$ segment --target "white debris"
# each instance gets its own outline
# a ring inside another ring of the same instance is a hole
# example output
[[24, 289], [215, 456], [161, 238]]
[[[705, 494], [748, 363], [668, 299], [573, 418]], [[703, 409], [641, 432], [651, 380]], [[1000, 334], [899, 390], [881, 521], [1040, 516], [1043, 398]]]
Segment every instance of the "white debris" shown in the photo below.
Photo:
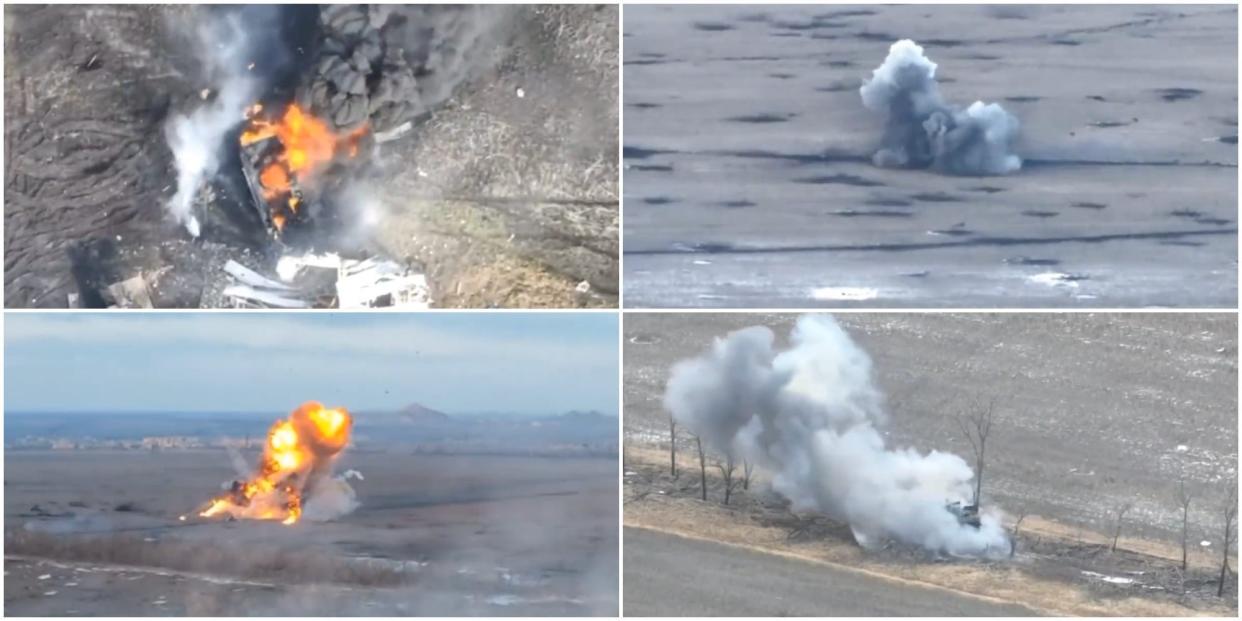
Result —
[[1200, 542], [1201, 547], [1209, 547], [1211, 546], [1211, 542], [1206, 540], [1204, 540]]
[[589, 293], [591, 287], [589, 282], [584, 280], [575, 287], [575, 291], [581, 294]]
[[360, 260], [346, 259], [335, 253], [313, 254], [285, 255], [277, 261], [276, 272], [281, 282], [263, 276], [233, 261], [229, 261], [224, 269], [238, 284], [226, 288], [222, 293], [240, 307], [264, 306], [282, 308], [309, 308], [318, 300], [330, 298], [330, 292], [321, 289], [307, 290], [308, 285], [295, 282], [304, 271], [310, 269], [332, 270], [336, 272], [335, 289], [338, 308], [349, 309], [383, 307], [395, 307], [409, 309], [425, 309], [431, 305], [430, 289], [424, 274], [412, 272], [394, 261], [378, 258]]
[[226, 288], [223, 292], [224, 296], [229, 297], [240, 303], [260, 304], [273, 307], [286, 308], [308, 308], [312, 305], [306, 301], [289, 297], [285, 297], [276, 293], [244, 285], [235, 285]]
[[243, 284], [258, 288], [279, 290], [286, 291], [292, 290], [292, 287], [271, 279], [267, 278], [230, 259], [223, 268], [225, 272]]
[[276, 271], [279, 278], [285, 282], [292, 282], [303, 269], [309, 267], [331, 269], [339, 269], [341, 264], [341, 257], [335, 253], [298, 255], [285, 255], [278, 260]]
[[210, 96], [211, 92], [211, 88], [205, 88], [200, 91], [200, 98], [203, 100], [207, 100]]
[[38, 580], [46, 580], [52, 578], [51, 574], [45, 574], [38, 576]]
[[430, 307], [430, 290], [424, 274], [415, 274], [391, 261], [373, 258], [361, 261], [342, 260], [336, 285], [340, 309], [385, 306], [410, 309], [425, 309]]
[[515, 89], [515, 93], [518, 98], [524, 98], [525, 96], [525, 90], [519, 87]]
[[47, 591], [43, 594], [46, 596], [53, 596], [55, 595], [59, 592], [55, 590], [49, 590], [51, 591]]
[[1189, 447], [1186, 445], [1179, 445], [1176, 447], [1176, 451], [1179, 452], [1184, 453], [1188, 451]]
[[391, 129], [374, 133], [374, 139], [377, 144], [382, 144], [399, 138], [410, 131], [412, 128], [412, 122], [407, 121]]
[[1095, 572], [1085, 570], [1080, 573], [1089, 577], [1095, 578], [1108, 583], [1122, 585], [1127, 585], [1135, 583], [1135, 579], [1107, 575]]

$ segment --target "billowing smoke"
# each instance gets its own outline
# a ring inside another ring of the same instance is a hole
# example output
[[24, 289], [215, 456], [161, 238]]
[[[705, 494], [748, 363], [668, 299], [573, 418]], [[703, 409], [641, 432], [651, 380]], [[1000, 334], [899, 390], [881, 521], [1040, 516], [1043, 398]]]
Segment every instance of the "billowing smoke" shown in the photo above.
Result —
[[979, 528], [966, 524], [946, 508], [951, 503], [971, 504], [973, 471], [960, 456], [936, 451], [924, 454], [913, 448], [889, 449], [877, 428], [885, 421], [882, 396], [873, 383], [870, 358], [830, 316], [802, 316], [791, 336], [792, 347], [776, 352], [772, 330], [761, 326], [747, 328], [717, 339], [709, 352], [674, 365], [663, 402], [676, 420], [701, 438], [714, 450], [771, 472], [773, 489], [791, 502], [793, 510], [818, 512], [849, 522], [858, 544], [869, 548], [889, 539], [920, 546], [932, 552], [967, 557], [1007, 556], [1010, 544], [997, 515], [983, 514]]
[[257, 99], [263, 83], [252, 70], [257, 54], [255, 37], [270, 36], [276, 27], [279, 7], [255, 6], [238, 11], [196, 11], [194, 16], [202, 24], [191, 33], [196, 54], [212, 86], [204, 92], [206, 101], [188, 114], [174, 114], [165, 126], [166, 139], [172, 152], [177, 170], [176, 192], [167, 205], [171, 216], [196, 238], [200, 233], [200, 224], [193, 210], [194, 200], [200, 188], [216, 174], [221, 163], [226, 134], [243, 122], [245, 109]]
[[476, 5], [325, 5], [320, 12], [321, 42], [318, 59], [300, 87], [299, 102], [321, 118], [329, 120], [337, 131], [349, 131], [366, 124], [380, 135], [425, 114], [446, 101], [462, 84], [492, 63], [491, 53], [500, 41], [502, 20], [511, 13], [508, 7]]
[[987, 104], [977, 101], [964, 109], [952, 108], [942, 100], [935, 77], [937, 65], [923, 54], [923, 48], [910, 40], [901, 40], [891, 46], [887, 57], [860, 89], [863, 103], [867, 108], [885, 114], [887, 118], [880, 148], [873, 156], [874, 165], [891, 168], [929, 168], [941, 173], [959, 175], [1002, 175], [1021, 169], [1021, 159], [1011, 151], [1019, 129], [1018, 120], [996, 103]]
[[[289, 105], [297, 105], [337, 139], [349, 137], [348, 159], [328, 152], [312, 170], [291, 170], [269, 178], [278, 188], [263, 186], [273, 204], [284, 205], [290, 180], [302, 189], [347, 186], [366, 170], [368, 150], [356, 147], [363, 136], [382, 142], [400, 137], [437, 106], [448, 100], [464, 83], [495, 63], [507, 30], [502, 27], [514, 13], [509, 7], [469, 6], [324, 5], [313, 7], [254, 6], [198, 9], [192, 13], [193, 27], [190, 39], [205, 79], [202, 101], [193, 111], [173, 115], [164, 128], [177, 170], [176, 193], [167, 204], [171, 216], [196, 238], [202, 230], [193, 208], [199, 191], [229, 159], [226, 149], [238, 147], [226, 139], [254, 113], [267, 125], [277, 124]], [[347, 203], [352, 196], [341, 196], [347, 218], [355, 211], [376, 214], [369, 206], [354, 209]], [[322, 141], [284, 147], [319, 155], [314, 147]], [[302, 217], [314, 218], [319, 209], [318, 201], [308, 201]], [[333, 179], [311, 179], [331, 169]], [[282, 223], [295, 214], [281, 213]]]

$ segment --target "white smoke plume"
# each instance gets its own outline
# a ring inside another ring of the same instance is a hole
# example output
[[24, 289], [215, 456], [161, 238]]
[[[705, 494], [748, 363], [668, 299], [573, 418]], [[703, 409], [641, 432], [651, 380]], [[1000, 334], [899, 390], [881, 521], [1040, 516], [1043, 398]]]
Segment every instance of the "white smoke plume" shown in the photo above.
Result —
[[935, 77], [936, 64], [925, 56], [921, 47], [911, 40], [901, 40], [892, 45], [887, 57], [860, 89], [863, 106], [886, 115], [886, 125], [879, 150], [872, 157], [876, 166], [894, 168], [929, 168], [941, 173], [959, 175], [1000, 175], [1021, 169], [1021, 159], [1011, 151], [1019, 130], [1018, 120], [996, 103], [986, 104], [978, 101], [964, 109], [954, 109], [943, 102]]
[[347, 481], [351, 478], [362, 479], [362, 475], [355, 470], [349, 470], [341, 475], [321, 480], [316, 483], [313, 488], [308, 489], [302, 515], [306, 520], [319, 522], [335, 520], [351, 513], [359, 506], [354, 489]]
[[[194, 199], [202, 184], [211, 179], [219, 167], [226, 134], [243, 121], [245, 109], [257, 99], [261, 83], [249, 70], [255, 62], [255, 37], [270, 36], [274, 20], [259, 18], [255, 13], [265, 8], [258, 7], [245, 11], [214, 12], [199, 10], [194, 13], [195, 18], [205, 20], [195, 30], [193, 38], [197, 56], [212, 81], [206, 102], [188, 114], [178, 114], [171, 117], [165, 127], [166, 140], [172, 152], [177, 170], [177, 190], [167, 205], [170, 215], [194, 237], [200, 235], [200, 224], [193, 210]], [[274, 15], [276, 7], [267, 7]]]
[[717, 339], [708, 353], [674, 365], [663, 403], [677, 421], [702, 438], [713, 450], [751, 462], [773, 474], [772, 488], [791, 502], [794, 511], [813, 511], [848, 521], [859, 544], [867, 548], [889, 539], [920, 546], [929, 551], [963, 557], [999, 557], [1009, 554], [1009, 541], [996, 515], [983, 514], [981, 528], [962, 524], [945, 506], [950, 502], [971, 503], [973, 471], [960, 456], [936, 451], [924, 454], [913, 448], [890, 449], [876, 427], [885, 421], [882, 396], [873, 383], [870, 358], [831, 317], [810, 315], [800, 318], [791, 336], [792, 347], [776, 352], [772, 330], [761, 326], [747, 328]]

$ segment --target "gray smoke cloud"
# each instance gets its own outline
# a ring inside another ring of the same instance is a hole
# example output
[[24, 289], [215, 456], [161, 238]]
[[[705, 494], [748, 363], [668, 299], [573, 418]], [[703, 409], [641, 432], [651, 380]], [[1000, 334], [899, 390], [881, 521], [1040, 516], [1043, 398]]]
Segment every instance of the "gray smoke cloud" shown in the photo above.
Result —
[[973, 471], [960, 456], [937, 451], [922, 453], [913, 448], [888, 448], [877, 427], [885, 422], [882, 395], [873, 383], [871, 359], [830, 316], [807, 315], [799, 319], [788, 350], [776, 351], [773, 331], [763, 326], [750, 327], [717, 339], [708, 352], [674, 365], [664, 398], [664, 406], [678, 422], [702, 438], [714, 451], [749, 461], [773, 474], [772, 488], [791, 502], [793, 510], [817, 512], [848, 521], [860, 546], [873, 547], [889, 539], [920, 546], [930, 551], [962, 557], [999, 557], [1009, 554], [1009, 541], [997, 515], [985, 512], [979, 529], [962, 523], [945, 508], [948, 502], [971, 502]]
[[170, 215], [195, 238], [201, 233], [200, 223], [193, 211], [194, 199], [202, 185], [213, 177], [219, 169], [226, 134], [243, 121], [244, 110], [258, 98], [262, 83], [249, 69], [257, 58], [255, 41], [257, 37], [270, 36], [275, 26], [279, 8], [258, 6], [241, 11], [218, 12], [194, 11], [194, 17], [198, 24], [191, 36], [197, 58], [211, 82], [206, 103], [188, 113], [172, 115], [165, 127], [165, 136], [174, 158], [177, 174], [176, 192], [167, 204]]
[[1019, 129], [1018, 120], [997, 104], [977, 101], [964, 109], [949, 107], [941, 97], [935, 75], [937, 65], [923, 54], [923, 48], [910, 40], [901, 40], [892, 45], [887, 57], [860, 89], [864, 107], [887, 115], [880, 148], [873, 156], [874, 165], [890, 168], [929, 168], [941, 173], [959, 175], [1000, 175], [1021, 169], [1021, 159], [1011, 151]]

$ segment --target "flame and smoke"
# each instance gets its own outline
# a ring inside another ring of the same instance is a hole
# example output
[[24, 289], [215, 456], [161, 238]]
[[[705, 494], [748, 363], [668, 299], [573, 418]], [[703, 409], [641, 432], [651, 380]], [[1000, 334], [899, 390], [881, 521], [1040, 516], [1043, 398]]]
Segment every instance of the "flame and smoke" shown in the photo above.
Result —
[[288, 418], [275, 423], [269, 432], [262, 459], [256, 472], [248, 481], [235, 481], [229, 492], [214, 499], [199, 515], [203, 517], [211, 517], [223, 514], [237, 518], [278, 520], [287, 525], [295, 523], [303, 516], [305, 502], [321, 492], [345, 492], [352, 506], [352, 491], [343, 480], [331, 477], [333, 462], [349, 443], [353, 420], [345, 408], [327, 408], [317, 402], [307, 402], [294, 411]]
[[314, 184], [314, 177], [328, 167], [338, 156], [355, 157], [358, 153], [360, 139], [369, 131], [366, 124], [344, 134], [334, 133], [324, 121], [317, 118], [296, 104], [290, 104], [278, 118], [272, 120], [262, 119], [263, 105], [255, 104], [247, 110], [248, 125], [240, 136], [240, 146], [245, 147], [273, 138], [277, 140], [280, 147], [258, 173], [263, 198], [271, 211], [272, 224], [280, 231], [289, 220], [297, 216], [304, 200], [297, 188]]

